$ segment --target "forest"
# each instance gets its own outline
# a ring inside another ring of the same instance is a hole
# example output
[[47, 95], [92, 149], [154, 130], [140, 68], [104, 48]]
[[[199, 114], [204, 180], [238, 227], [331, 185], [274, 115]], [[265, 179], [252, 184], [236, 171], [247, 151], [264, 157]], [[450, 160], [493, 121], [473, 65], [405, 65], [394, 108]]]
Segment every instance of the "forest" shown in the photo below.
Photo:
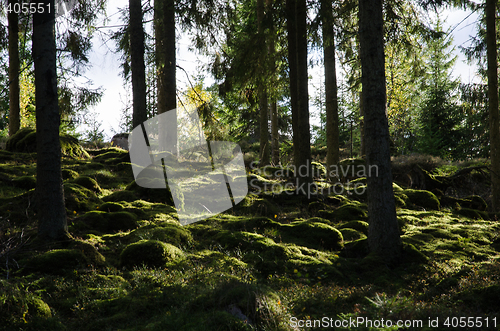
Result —
[[[0, 0], [0, 330], [466, 330], [500, 330], [500, 147], [499, 78], [500, 1], [496, 0], [131, 0], [122, 2], [118, 11], [110, 13], [111, 0]], [[112, 119], [120, 129], [110, 142], [94, 110], [107, 92], [86, 76], [94, 65], [91, 55], [99, 41], [120, 58], [120, 75], [128, 93], [119, 118]], [[445, 11], [459, 10], [475, 16], [475, 34], [457, 50], [453, 45], [453, 27], [447, 28]], [[180, 40], [190, 40], [189, 50], [208, 59], [191, 74], [179, 52]], [[453, 75], [459, 50], [474, 69], [476, 79], [467, 81]]]

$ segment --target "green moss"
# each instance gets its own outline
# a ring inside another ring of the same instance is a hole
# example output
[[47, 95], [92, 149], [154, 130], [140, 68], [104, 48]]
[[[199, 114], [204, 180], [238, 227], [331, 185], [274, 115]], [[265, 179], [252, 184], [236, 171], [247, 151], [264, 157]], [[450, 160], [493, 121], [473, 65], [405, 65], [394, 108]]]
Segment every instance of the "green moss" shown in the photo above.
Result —
[[130, 162], [130, 157], [128, 152], [122, 149], [116, 148], [105, 148], [93, 153], [97, 156], [93, 156], [93, 161], [103, 163], [114, 164], [118, 164], [122, 162]]
[[314, 213], [320, 210], [324, 210], [325, 208], [325, 204], [322, 202], [318, 201], [314, 201], [310, 203], [309, 204], [307, 208], [309, 212], [313, 212]]
[[409, 199], [407, 195], [402, 192], [404, 191], [395, 191], [394, 195], [395, 199], [396, 207], [403, 208], [405, 208]]
[[22, 177], [17, 177], [12, 180], [12, 184], [17, 187], [29, 190], [30, 189], [34, 189], [36, 186], [36, 180], [34, 176], [20, 176]]
[[106, 213], [102, 211], [91, 211], [84, 214], [80, 219], [75, 221], [77, 223], [77, 227], [92, 230], [96, 230], [100, 232], [105, 232], [108, 228], [108, 221], [106, 217], [105, 218]]
[[412, 204], [422, 207], [428, 210], [440, 210], [440, 203], [436, 196], [431, 192], [423, 190], [416, 190], [408, 189], [403, 191], [404, 193], [409, 199]]
[[429, 261], [429, 258], [417, 249], [414, 245], [407, 243], [403, 243], [403, 254], [402, 258], [405, 263], [425, 263]]
[[168, 262], [181, 258], [183, 256], [183, 252], [175, 246], [156, 240], [142, 240], [128, 245], [122, 252], [120, 256], [120, 266], [129, 268], [138, 267], [144, 265], [151, 267], [162, 267]]
[[33, 270], [49, 274], [53, 273], [57, 274], [64, 273], [64, 271], [77, 269], [82, 266], [86, 266], [87, 258], [81, 250], [75, 249], [55, 249], [34, 257], [28, 262], [26, 268], [29, 270]]
[[116, 191], [109, 195], [102, 198], [103, 201], [110, 202], [119, 202], [121, 201], [132, 202], [136, 200], [139, 200], [139, 198], [134, 192], [125, 190], [120, 190], [122, 191]]
[[460, 208], [462, 209], [455, 210], [454, 213], [458, 215], [472, 219], [482, 220], [485, 219], [489, 219], [488, 215], [486, 212], [473, 209], [465, 208]]
[[115, 232], [118, 231], [124, 231], [137, 228], [138, 224], [136, 215], [125, 211], [118, 211], [114, 212], [106, 213], [105, 216], [108, 220], [107, 225], [107, 231]]
[[317, 178], [325, 178], [326, 174], [326, 170], [325, 166], [318, 162], [311, 162], [311, 173], [312, 177]]
[[78, 184], [74, 183], [66, 182], [63, 187], [64, 187], [64, 193], [66, 209], [70, 211], [86, 211], [95, 209], [96, 206], [101, 203], [100, 199], [96, 195], [94, 192]]
[[[138, 197], [143, 200], [153, 202], [166, 204], [170, 206], [175, 206], [175, 204], [171, 193], [169, 189], [155, 189], [145, 188], [140, 186], [134, 181], [127, 186], [126, 190], [134, 193]], [[177, 189], [178, 193], [178, 200], [183, 202], [184, 198], [181, 191]]]
[[247, 196], [237, 205], [233, 209], [237, 214], [244, 215], [263, 216], [272, 218], [276, 215], [280, 214], [280, 208], [268, 199], [257, 198], [253, 196]]
[[351, 241], [366, 238], [366, 235], [365, 235], [361, 232], [351, 228], [341, 228], [343, 229], [339, 229], [345, 241]]
[[69, 180], [77, 178], [79, 176], [78, 172], [75, 171], [70, 169], [62, 169], [62, 176], [64, 180]]
[[92, 178], [85, 176], [79, 176], [72, 180], [70, 181], [74, 183], [75, 183], [92, 191], [98, 194], [102, 192], [102, 190], [96, 181]]
[[115, 202], [107, 202], [98, 207], [100, 211], [110, 212], [114, 212], [121, 211], [125, 208], [120, 204]]
[[179, 225], [170, 223], [164, 223], [160, 225], [150, 225], [142, 227], [131, 232], [128, 236], [131, 240], [148, 239], [157, 240], [175, 245], [176, 246], [184, 245], [188, 245], [193, 242], [193, 238], [189, 230]]
[[295, 243], [308, 247], [320, 247], [333, 250], [339, 250], [343, 248], [343, 238], [341, 232], [329, 225], [322, 223], [303, 221], [297, 221], [299, 222], [294, 222], [288, 225], [284, 225], [278, 230], [284, 234], [283, 240], [287, 239]]
[[354, 258], [362, 258], [366, 256], [369, 252], [369, 249], [367, 237], [362, 239], [356, 240], [349, 242], [345, 243], [344, 248], [340, 253], [341, 257]]
[[348, 228], [353, 229], [362, 233], [365, 235], [368, 235], [368, 231], [369, 225], [367, 222], [363, 221], [350, 221], [346, 223], [345, 223], [340, 226], [339, 225], [339, 229], [346, 229]]
[[367, 218], [367, 214], [366, 211], [361, 208], [360, 205], [352, 204], [346, 204], [341, 206], [334, 211], [334, 215], [337, 220], [340, 221], [347, 221], [365, 219]]
[[[6, 149], [10, 151], [28, 153], [32, 153], [36, 152], [36, 132], [30, 128], [22, 128], [8, 140], [6, 144]], [[61, 134], [60, 136], [61, 152], [62, 156], [69, 157], [75, 159], [86, 159], [90, 157], [86, 151], [81, 146], [76, 138], [66, 134]]]

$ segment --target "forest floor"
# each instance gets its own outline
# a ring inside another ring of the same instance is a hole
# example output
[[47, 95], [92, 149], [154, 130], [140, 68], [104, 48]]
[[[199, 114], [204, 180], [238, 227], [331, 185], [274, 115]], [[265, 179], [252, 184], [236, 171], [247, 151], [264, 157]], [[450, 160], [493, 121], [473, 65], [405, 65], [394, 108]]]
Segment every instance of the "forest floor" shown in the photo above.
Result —
[[[500, 226], [495, 215], [487, 212], [488, 184], [487, 164], [482, 161], [453, 164], [426, 157], [394, 159], [393, 171], [400, 185], [394, 184], [398, 219], [404, 251], [399, 263], [390, 266], [368, 253], [367, 241], [368, 221], [365, 194], [346, 189], [343, 195], [329, 194], [306, 196], [275, 189], [290, 180], [281, 168], [251, 169], [248, 177], [250, 192], [237, 206], [209, 219], [184, 226], [180, 225], [166, 189], [143, 189], [134, 184], [127, 152], [113, 147], [63, 159], [64, 188], [69, 228], [73, 241], [46, 246], [37, 241], [34, 193], [36, 166], [36, 154], [0, 151], [0, 330], [317, 330], [321, 329], [386, 330], [410, 329], [419, 330], [500, 330]], [[329, 186], [320, 175], [315, 180], [319, 187]], [[348, 178], [352, 182], [364, 185], [364, 178]], [[343, 161], [343, 165], [359, 162], [352, 159]]]

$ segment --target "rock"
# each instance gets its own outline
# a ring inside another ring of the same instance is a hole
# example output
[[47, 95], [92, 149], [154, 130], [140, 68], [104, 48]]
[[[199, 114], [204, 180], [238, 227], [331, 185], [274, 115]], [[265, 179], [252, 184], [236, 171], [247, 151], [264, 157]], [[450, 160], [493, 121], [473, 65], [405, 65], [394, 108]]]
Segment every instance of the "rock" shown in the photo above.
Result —
[[129, 133], [122, 133], [114, 135], [111, 141], [112, 146], [115, 146], [121, 148], [125, 150], [129, 150], [128, 145], [128, 139]]

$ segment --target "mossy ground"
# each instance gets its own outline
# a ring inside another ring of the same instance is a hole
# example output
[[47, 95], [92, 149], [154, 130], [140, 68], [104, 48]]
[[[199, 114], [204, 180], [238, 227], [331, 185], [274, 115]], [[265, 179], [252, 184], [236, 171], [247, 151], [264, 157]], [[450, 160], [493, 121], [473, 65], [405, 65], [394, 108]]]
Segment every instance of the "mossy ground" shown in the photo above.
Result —
[[[483, 200], [473, 196], [453, 197], [395, 187], [396, 195], [400, 197], [397, 213], [404, 251], [399, 264], [390, 267], [368, 253], [367, 238], [369, 223], [365, 198], [354, 194], [304, 197], [289, 190], [280, 190], [291, 178], [278, 168], [267, 171], [254, 171], [252, 192], [237, 206], [209, 219], [185, 226], [180, 225], [166, 191], [149, 193], [132, 185], [133, 179], [127, 153], [117, 149], [90, 151], [91, 159], [63, 158], [63, 171], [69, 229], [76, 240], [47, 247], [36, 240], [36, 221], [33, 184], [35, 179], [34, 154], [0, 151], [0, 321], [1, 330], [293, 330], [290, 319], [353, 318], [423, 320], [425, 327], [428, 319], [468, 316], [495, 318], [500, 323], [499, 285], [500, 275], [500, 225], [492, 214], [488, 213]], [[329, 185], [318, 177], [318, 185]]]

